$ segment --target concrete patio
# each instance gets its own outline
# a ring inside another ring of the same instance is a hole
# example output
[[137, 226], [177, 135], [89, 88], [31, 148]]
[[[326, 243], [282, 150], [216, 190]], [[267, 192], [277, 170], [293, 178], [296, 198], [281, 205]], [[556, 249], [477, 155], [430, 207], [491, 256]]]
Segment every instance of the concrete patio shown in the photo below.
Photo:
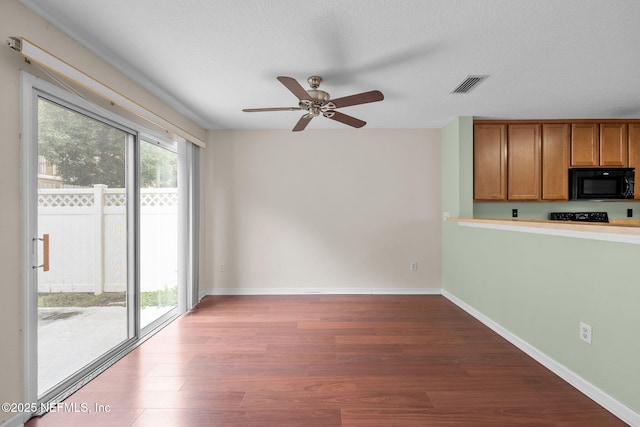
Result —
[[[109, 350], [127, 339], [127, 308], [120, 306], [112, 307], [48, 307], [38, 308], [38, 368], [39, 394], [45, 392], [81, 368], [92, 362]], [[142, 324], [147, 324], [172, 309], [172, 307], [149, 307], [141, 310], [141, 316]]]

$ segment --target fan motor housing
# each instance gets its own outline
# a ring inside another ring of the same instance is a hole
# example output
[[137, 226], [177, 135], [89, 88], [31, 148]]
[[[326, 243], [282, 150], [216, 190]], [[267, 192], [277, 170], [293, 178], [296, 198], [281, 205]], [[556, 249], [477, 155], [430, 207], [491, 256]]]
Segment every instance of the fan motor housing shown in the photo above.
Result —
[[316, 89], [312, 89], [307, 91], [311, 97], [313, 99], [320, 102], [325, 102], [329, 101], [330, 97], [329, 93], [326, 92], [322, 90]]

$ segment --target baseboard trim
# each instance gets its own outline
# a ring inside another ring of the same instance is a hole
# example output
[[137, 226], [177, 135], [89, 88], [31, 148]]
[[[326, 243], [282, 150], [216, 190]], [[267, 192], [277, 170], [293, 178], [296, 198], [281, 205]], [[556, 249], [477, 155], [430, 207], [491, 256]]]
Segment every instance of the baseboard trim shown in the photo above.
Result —
[[327, 295], [345, 295], [349, 294], [360, 295], [441, 295], [441, 288], [380, 288], [374, 289], [352, 288], [323, 288], [319, 289], [299, 288], [224, 288], [222, 289], [203, 289], [200, 294], [200, 298], [206, 295], [310, 295], [314, 294]]
[[631, 426], [640, 426], [640, 415], [632, 409], [623, 404], [577, 374], [509, 331], [477, 310], [443, 288], [440, 293], [446, 298], [471, 315], [534, 359], [563, 379], [588, 397]]
[[0, 422], [0, 424], [4, 427], [24, 427], [24, 423], [28, 420], [26, 413], [19, 413], [8, 419], [3, 422]]

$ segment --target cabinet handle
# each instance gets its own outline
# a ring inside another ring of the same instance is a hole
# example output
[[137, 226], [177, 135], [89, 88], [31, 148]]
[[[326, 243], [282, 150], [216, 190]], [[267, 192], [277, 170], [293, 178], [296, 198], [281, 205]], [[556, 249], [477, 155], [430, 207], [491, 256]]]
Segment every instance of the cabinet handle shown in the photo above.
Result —
[[43, 271], [49, 271], [49, 234], [43, 234], [43, 238], [34, 238], [33, 241], [42, 241], [43, 243], [43, 264], [36, 266], [32, 267], [35, 268], [43, 268]]

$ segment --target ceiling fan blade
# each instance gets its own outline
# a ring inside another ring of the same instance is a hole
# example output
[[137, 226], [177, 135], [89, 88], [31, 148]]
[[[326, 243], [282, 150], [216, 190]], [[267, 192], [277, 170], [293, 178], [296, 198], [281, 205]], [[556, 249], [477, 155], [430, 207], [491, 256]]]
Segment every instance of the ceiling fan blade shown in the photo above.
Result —
[[300, 100], [307, 100], [311, 101], [311, 98], [307, 91], [293, 78], [284, 76], [278, 76], [277, 79], [290, 91]]
[[301, 131], [305, 129], [311, 120], [314, 116], [307, 114], [306, 114], [301, 117], [292, 130], [294, 132]]
[[244, 109], [241, 111], [246, 112], [260, 112], [279, 111], [292, 111], [301, 110], [301, 108], [299, 107], [276, 107], [274, 108], [252, 108]]
[[377, 90], [367, 92], [330, 100], [330, 102], [334, 104], [335, 108], [339, 108], [344, 107], [380, 101], [384, 100], [384, 94]]
[[324, 113], [325, 117], [338, 121], [345, 124], [356, 128], [360, 128], [367, 124], [366, 122], [351, 116], [342, 113], [334, 110]]

